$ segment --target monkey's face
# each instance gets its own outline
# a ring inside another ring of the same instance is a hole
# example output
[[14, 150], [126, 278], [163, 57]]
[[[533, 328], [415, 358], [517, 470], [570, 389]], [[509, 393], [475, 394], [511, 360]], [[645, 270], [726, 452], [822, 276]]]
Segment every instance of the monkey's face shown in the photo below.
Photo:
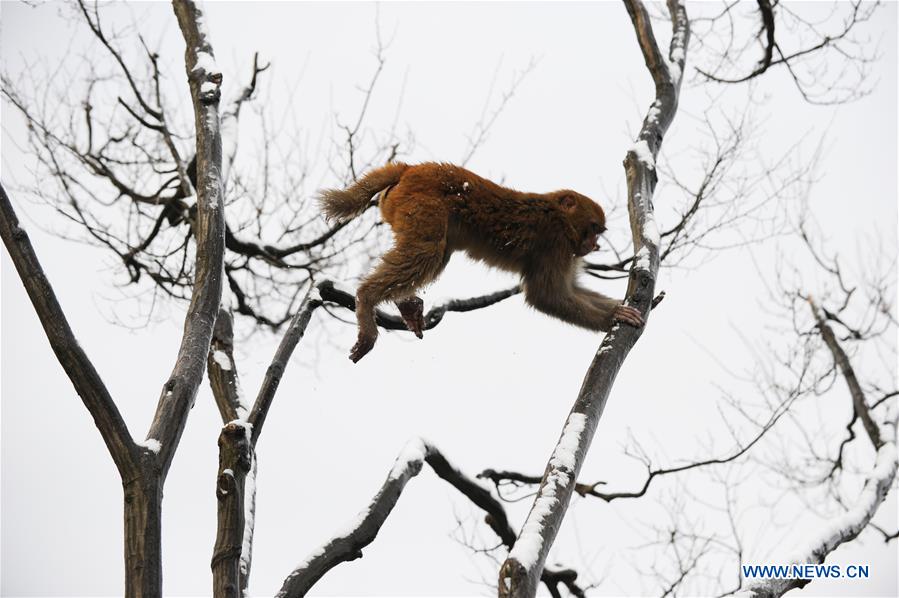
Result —
[[574, 254], [578, 257], [582, 257], [599, 248], [598, 243], [599, 236], [606, 231], [604, 212], [600, 206], [587, 197], [572, 191], [562, 191], [560, 195], [560, 205], [568, 215], [573, 234]]

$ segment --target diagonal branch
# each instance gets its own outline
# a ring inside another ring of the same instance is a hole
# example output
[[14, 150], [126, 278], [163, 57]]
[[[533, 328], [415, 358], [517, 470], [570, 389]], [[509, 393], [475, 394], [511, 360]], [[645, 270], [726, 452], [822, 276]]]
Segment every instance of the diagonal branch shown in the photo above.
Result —
[[[700, 74], [713, 81], [721, 83], [741, 83], [754, 78], [766, 72], [772, 65], [774, 49], [777, 45], [775, 38], [775, 27], [774, 8], [770, 0], [757, 0], [759, 10], [762, 22], [762, 31], [765, 35], [765, 42], [763, 54], [756, 67], [753, 71], [742, 77], [732, 79], [719, 77], [701, 69], [697, 69]], [[783, 59], [778, 61], [778, 63], [783, 62]]]
[[837, 339], [832, 329], [813, 298], [809, 296], [807, 300], [812, 311], [818, 328], [826, 345], [831, 353], [836, 364], [843, 376], [849, 389], [853, 404], [854, 414], [860, 419], [869, 438], [875, 449], [879, 449], [883, 443], [878, 425], [874, 422], [865, 398], [864, 392], [846, 353]]
[[[876, 452], [873, 465], [856, 500], [843, 513], [828, 520], [821, 530], [812, 534], [809, 540], [780, 562], [795, 564], [821, 564], [840, 546], [855, 539], [869, 524], [894, 484], [899, 468], [899, 456], [897, 452], [896, 435], [899, 413], [893, 404], [885, 413], [881, 423], [876, 423], [865, 399], [863, 391], [848, 357], [828, 324], [824, 311], [810, 295], [806, 297], [817, 327], [840, 372], [845, 379], [850, 392], [854, 413], [848, 428], [852, 437], [851, 425], [857, 419], [861, 419], [869, 440]], [[810, 582], [810, 578], [795, 577], [782, 579], [775, 578], [760, 580], [734, 594], [743, 598], [776, 598], [794, 589], [802, 588]], [[844, 440], [840, 447], [836, 466], [840, 464], [843, 448], [848, 440]]]
[[136, 474], [139, 455], [138, 450], [118, 409], [98, 373], [77, 340], [34, 251], [26, 231], [21, 227], [13, 208], [4, 188], [0, 184], [0, 234], [43, 327], [54, 353], [94, 420], [123, 480], [132, 479]]
[[229, 309], [220, 308], [216, 320], [207, 361], [207, 372], [214, 399], [224, 423], [239, 419], [245, 419], [249, 411], [241, 392], [233, 351], [233, 317]]
[[[803, 547], [797, 550], [794, 555], [778, 562], [822, 564], [828, 556], [841, 545], [854, 540], [869, 523], [886, 497], [895, 480], [899, 463], [897, 459], [896, 434], [897, 417], [895, 409], [880, 429], [881, 444], [877, 449], [873, 466], [855, 503], [843, 514], [833, 518]], [[782, 579], [773, 578], [759, 581], [746, 587], [733, 595], [743, 598], [776, 598], [791, 590], [804, 587], [812, 579], [806, 578], [796, 578]]]
[[[515, 541], [515, 534], [508, 520], [504, 507], [486, 488], [454, 467], [437, 448], [421, 439], [415, 439], [409, 442], [398, 457], [386, 480], [368, 506], [347, 529], [312, 554], [287, 577], [277, 595], [278, 598], [298, 598], [305, 595], [322, 576], [338, 565], [362, 557], [362, 549], [372, 543], [397, 502], [407, 482], [421, 471], [423, 464], [427, 463], [438, 477], [449, 483], [486, 513], [485, 520], [507, 548], [511, 548]], [[558, 596], [557, 585], [564, 585], [574, 596], [583, 597], [583, 590], [576, 584], [577, 572], [570, 569], [546, 570], [541, 578], [553, 594]]]
[[[499, 572], [499, 596], [506, 598], [532, 598], [536, 593], [539, 578], [549, 551], [564, 518], [578, 476], [615, 379], [623, 361], [642, 333], [642, 329], [616, 324], [603, 340], [587, 373], [582, 387], [547, 466], [533, 505], [516, 543]], [[669, 62], [664, 59], [658, 47], [646, 9], [639, 0], [625, 0], [644, 59], [655, 84], [656, 97], [645, 118], [636, 142], [628, 152], [624, 163], [628, 186], [628, 203], [635, 257], [630, 274], [627, 302], [639, 309], [646, 319], [649, 315], [659, 264], [659, 235], [653, 212], [652, 197], [656, 182], [655, 162], [663, 137], [675, 115], [688, 44], [689, 28], [683, 1], [669, 0], [668, 7], [672, 23], [672, 38], [669, 51]]]
[[252, 427], [252, 445], [256, 445], [269, 410], [289, 359], [298, 343], [302, 338], [309, 323], [313, 312], [322, 305], [322, 299], [317, 289], [310, 289], [297, 312], [292, 319], [283, 337], [267, 370], [253, 406], [247, 420]]

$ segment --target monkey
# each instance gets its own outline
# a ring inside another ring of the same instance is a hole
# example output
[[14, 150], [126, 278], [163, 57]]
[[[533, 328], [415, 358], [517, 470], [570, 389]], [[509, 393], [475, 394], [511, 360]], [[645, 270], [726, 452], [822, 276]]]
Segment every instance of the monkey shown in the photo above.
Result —
[[395, 245], [383, 255], [380, 262], [358, 287], [356, 299], [358, 338], [349, 355], [355, 364], [373, 348], [378, 335], [374, 309], [383, 302], [394, 301], [408, 329], [422, 339], [424, 325], [423, 302], [415, 292], [438, 278], [454, 252], [463, 251], [476, 261], [520, 275], [525, 301], [537, 310], [574, 325], [594, 331], [608, 331], [618, 321], [640, 328], [645, 323], [638, 309], [580, 286], [576, 279], [583, 257], [598, 248], [598, 238], [607, 230], [604, 210], [590, 198], [568, 189], [544, 193], [525, 193], [499, 185], [457, 165], [429, 162], [416, 165], [393, 162], [367, 173], [346, 189], [323, 189], [317, 194], [320, 207], [328, 221], [345, 222], [364, 212], [376, 196], [383, 220], [393, 228]]

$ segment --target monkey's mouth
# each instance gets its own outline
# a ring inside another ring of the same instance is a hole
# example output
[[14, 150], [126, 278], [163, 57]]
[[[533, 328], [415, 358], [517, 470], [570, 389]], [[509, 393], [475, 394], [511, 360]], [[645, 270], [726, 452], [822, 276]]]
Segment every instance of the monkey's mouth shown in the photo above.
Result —
[[598, 235], [589, 235], [582, 241], [580, 246], [576, 254], [579, 258], [587, 255], [590, 253], [599, 249], [598, 239]]

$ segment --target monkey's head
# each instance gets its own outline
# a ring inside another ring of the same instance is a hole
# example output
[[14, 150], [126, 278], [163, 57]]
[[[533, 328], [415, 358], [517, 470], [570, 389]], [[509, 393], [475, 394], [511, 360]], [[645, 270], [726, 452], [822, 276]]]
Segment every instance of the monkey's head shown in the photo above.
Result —
[[583, 257], [598, 248], [598, 238], [606, 229], [606, 221], [604, 212], [601, 207], [589, 198], [576, 192], [568, 190], [557, 191], [558, 204], [567, 217], [571, 227], [570, 236], [573, 246], [573, 253], [578, 257]]

